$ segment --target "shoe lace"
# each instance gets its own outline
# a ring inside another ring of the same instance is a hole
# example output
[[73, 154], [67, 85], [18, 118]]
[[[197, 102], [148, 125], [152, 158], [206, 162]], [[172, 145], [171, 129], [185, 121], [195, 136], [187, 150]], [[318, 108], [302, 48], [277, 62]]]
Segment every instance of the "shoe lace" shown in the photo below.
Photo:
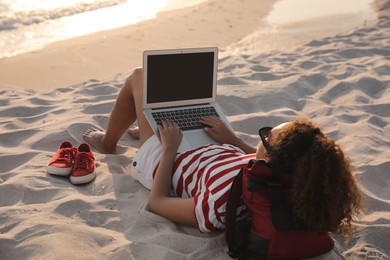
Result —
[[90, 156], [86, 153], [81, 153], [83, 152], [79, 153], [78, 154], [75, 161], [74, 166], [75, 169], [79, 169], [80, 168], [85, 169], [89, 169], [90, 160]]
[[59, 156], [59, 160], [64, 160], [70, 162], [73, 160], [74, 152], [75, 154], [75, 149], [73, 148], [64, 148], [62, 149], [61, 150]]

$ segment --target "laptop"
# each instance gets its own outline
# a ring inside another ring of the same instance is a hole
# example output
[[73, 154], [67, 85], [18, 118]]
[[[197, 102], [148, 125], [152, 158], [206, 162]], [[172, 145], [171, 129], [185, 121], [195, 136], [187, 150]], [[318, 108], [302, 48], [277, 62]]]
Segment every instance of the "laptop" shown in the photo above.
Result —
[[175, 49], [159, 50], [148, 50], [143, 53], [143, 107], [145, 116], [154, 132], [159, 137], [158, 126], [164, 118], [178, 123], [183, 133], [182, 141], [177, 152], [183, 152], [208, 144], [218, 143], [205, 133], [202, 126], [199, 121], [200, 117], [210, 115], [214, 115], [218, 116], [231, 128], [229, 123], [221, 108], [216, 102], [216, 91], [218, 56], [218, 49], [214, 47], [208, 48]]

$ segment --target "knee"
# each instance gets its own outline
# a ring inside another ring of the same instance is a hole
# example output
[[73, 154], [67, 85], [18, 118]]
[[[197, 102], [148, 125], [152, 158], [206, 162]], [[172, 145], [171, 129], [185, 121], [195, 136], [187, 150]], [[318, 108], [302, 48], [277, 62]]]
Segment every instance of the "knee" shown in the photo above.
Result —
[[125, 86], [132, 88], [137, 87], [135, 88], [140, 88], [142, 87], [143, 75], [143, 68], [140, 67], [135, 69], [134, 70], [128, 77], [125, 82]]
[[139, 67], [135, 69], [134, 70], [130, 76], [129, 75], [130, 80], [131, 80], [135, 83], [139, 83], [141, 82], [142, 84], [143, 74], [143, 68]]
[[140, 78], [142, 79], [143, 75], [143, 69], [142, 67], [138, 67], [136, 68], [135, 68], [132, 74], [135, 76], [133, 77]]

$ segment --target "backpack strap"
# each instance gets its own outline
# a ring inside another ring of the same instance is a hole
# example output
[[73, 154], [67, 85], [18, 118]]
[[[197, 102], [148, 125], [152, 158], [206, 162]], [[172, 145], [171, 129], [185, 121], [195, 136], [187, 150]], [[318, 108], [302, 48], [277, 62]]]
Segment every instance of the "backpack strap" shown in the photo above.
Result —
[[247, 183], [247, 187], [248, 191], [253, 192], [264, 191], [265, 189], [268, 193], [270, 205], [271, 220], [273, 225], [277, 230], [284, 231], [303, 231], [307, 229], [303, 224], [296, 220], [294, 218], [290, 204], [287, 201], [284, 197], [283, 192], [284, 187], [281, 181], [282, 173], [281, 169], [275, 165], [271, 165], [267, 166], [272, 169], [272, 174], [261, 181], [253, 179], [249, 179]]
[[242, 191], [242, 178], [243, 170], [242, 168], [235, 178], [230, 189], [226, 205], [225, 226], [225, 237], [228, 248], [228, 255], [233, 258], [237, 258], [239, 255], [239, 250], [235, 242], [235, 225], [237, 217], [237, 210], [240, 204], [241, 197]]
[[269, 180], [267, 182], [269, 194], [271, 220], [275, 228], [281, 231], [303, 231], [307, 229], [302, 223], [295, 219], [293, 215], [291, 206], [286, 200], [283, 196], [283, 186], [280, 180], [281, 176], [281, 171], [277, 167], [273, 167], [273, 177]]
[[282, 194], [282, 185], [280, 182], [276, 181], [268, 181], [267, 183], [269, 194], [269, 200], [272, 206], [273, 205], [278, 204], [284, 202], [284, 200]]

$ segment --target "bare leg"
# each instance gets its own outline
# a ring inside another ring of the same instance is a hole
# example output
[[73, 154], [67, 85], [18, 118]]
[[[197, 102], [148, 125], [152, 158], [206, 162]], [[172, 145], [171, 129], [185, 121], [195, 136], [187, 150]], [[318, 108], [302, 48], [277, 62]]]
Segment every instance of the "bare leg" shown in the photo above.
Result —
[[140, 139], [141, 145], [151, 136], [153, 135], [153, 132], [143, 113], [142, 104], [142, 69], [138, 68], [128, 77], [119, 93], [111, 114], [106, 132], [102, 132], [95, 128], [91, 128], [86, 131], [83, 136], [85, 141], [98, 150], [103, 153], [115, 153], [117, 144], [120, 138], [129, 127], [132, 124], [137, 120], [138, 122]]

